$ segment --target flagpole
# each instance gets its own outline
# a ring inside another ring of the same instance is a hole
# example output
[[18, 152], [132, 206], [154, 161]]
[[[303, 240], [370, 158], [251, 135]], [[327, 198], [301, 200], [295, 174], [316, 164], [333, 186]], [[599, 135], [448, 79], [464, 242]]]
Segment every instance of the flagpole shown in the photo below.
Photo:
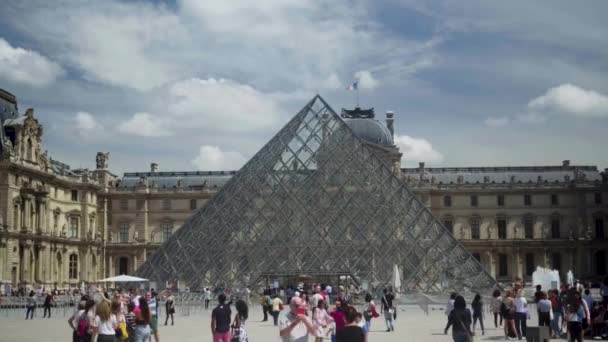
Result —
[[356, 107], [359, 107], [359, 88], [357, 84], [356, 91]]

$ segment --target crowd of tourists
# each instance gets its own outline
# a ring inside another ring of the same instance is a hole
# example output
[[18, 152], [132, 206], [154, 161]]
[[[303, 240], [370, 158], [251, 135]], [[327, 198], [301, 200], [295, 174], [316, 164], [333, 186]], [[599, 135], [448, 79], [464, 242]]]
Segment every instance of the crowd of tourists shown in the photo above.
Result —
[[88, 342], [92, 341], [103, 342], [130, 341], [138, 342], [149, 341], [153, 337], [155, 341], [159, 342], [158, 319], [160, 300], [165, 300], [166, 313], [165, 326], [171, 317], [171, 325], [174, 325], [175, 300], [170, 291], [166, 290], [157, 293], [152, 289], [142, 294], [139, 289], [124, 291], [120, 289], [115, 290], [111, 295], [100, 289], [97, 296], [83, 295], [72, 317], [68, 318], [68, 323], [72, 330], [72, 338], [74, 342]]
[[[272, 317], [273, 324], [278, 327], [280, 336], [283, 341], [308, 341], [309, 337], [314, 338], [315, 342], [320, 342], [327, 338], [335, 342], [360, 342], [367, 341], [367, 335], [371, 327], [371, 321], [383, 314], [388, 332], [394, 331], [393, 321], [398, 316], [394, 303], [395, 297], [389, 289], [385, 289], [380, 298], [379, 313], [370, 293], [365, 296], [365, 303], [361, 311], [357, 310], [350, 297], [341, 285], [335, 293], [331, 285], [315, 284], [306, 287], [302, 285], [295, 287], [288, 287], [284, 289], [265, 289], [260, 298], [264, 323]], [[214, 342], [227, 342], [231, 341], [248, 342], [246, 323], [248, 316], [248, 304], [243, 300], [238, 300], [235, 304], [237, 312], [232, 319], [230, 307], [233, 301], [226, 302], [227, 298], [223, 293], [218, 296], [218, 306], [212, 311], [211, 328]], [[282, 319], [278, 319], [283, 311]]]
[[[601, 286], [600, 291], [601, 300], [595, 300], [591, 294], [590, 288], [577, 281], [573, 286], [564, 283], [560, 289], [550, 289], [546, 291], [538, 284], [533, 298], [538, 319], [538, 326], [546, 326], [552, 338], [566, 337], [570, 341], [583, 341], [586, 336], [593, 338], [608, 338], [608, 277]], [[505, 339], [525, 339], [531, 307], [526, 298], [524, 290], [519, 283], [515, 283], [513, 287], [503, 293], [499, 290], [494, 291], [490, 307], [493, 314], [495, 328], [504, 329]], [[475, 326], [478, 321], [483, 335], [485, 331], [483, 321], [483, 303], [480, 295], [476, 295], [471, 305], [473, 313], [467, 308], [464, 298], [454, 293], [450, 297], [446, 309], [448, 320], [445, 332], [451, 327], [454, 341], [468, 341], [475, 333]]]

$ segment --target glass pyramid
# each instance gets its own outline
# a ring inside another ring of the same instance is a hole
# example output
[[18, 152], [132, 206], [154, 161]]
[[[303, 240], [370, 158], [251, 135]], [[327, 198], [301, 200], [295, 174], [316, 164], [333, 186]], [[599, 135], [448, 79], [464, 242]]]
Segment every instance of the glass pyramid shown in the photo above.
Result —
[[203, 207], [191, 217], [138, 270], [139, 275], [162, 284], [167, 281], [181, 280], [194, 290], [207, 286], [229, 288], [267, 286], [269, 280], [304, 275], [314, 278], [333, 276], [342, 276], [369, 287], [400, 286], [402, 291], [419, 291], [427, 293], [469, 290], [482, 291], [491, 289], [497, 284], [478, 262], [425, 207], [369, 146], [359, 139], [318, 94], [291, 120]]

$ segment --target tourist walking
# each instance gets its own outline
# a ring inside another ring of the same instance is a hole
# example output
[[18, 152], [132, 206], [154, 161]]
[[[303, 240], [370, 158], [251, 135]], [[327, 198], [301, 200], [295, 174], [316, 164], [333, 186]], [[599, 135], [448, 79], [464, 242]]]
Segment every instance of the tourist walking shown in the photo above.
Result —
[[583, 328], [582, 323], [585, 317], [584, 307], [581, 299], [577, 292], [573, 296], [574, 298], [569, 301], [565, 315], [565, 319], [567, 322], [567, 328], [569, 336], [568, 341], [573, 342], [583, 342]]
[[209, 288], [206, 288], [205, 291], [205, 309], [207, 310], [209, 308], [209, 304], [211, 300], [212, 294]]
[[494, 320], [495, 328], [502, 328], [503, 320], [502, 314], [501, 314], [500, 310], [502, 303], [502, 299], [500, 290], [496, 289], [493, 293], [493, 297], [491, 307], [494, 316]]
[[247, 303], [243, 300], [237, 300], [235, 305], [237, 312], [236, 312], [232, 327], [232, 334], [231, 338], [234, 342], [238, 337], [238, 342], [248, 342], [247, 332], [246, 327], [246, 322], [248, 318], [248, 307]]
[[51, 308], [54, 302], [54, 297], [51, 292], [47, 292], [46, 295], [43, 306], [44, 308], [43, 318], [46, 318], [48, 312], [48, 318], [51, 318]]
[[517, 331], [518, 339], [522, 340], [526, 336], [527, 324], [527, 320], [529, 316], [528, 305], [526, 300], [523, 294], [523, 290], [521, 289], [517, 292], [517, 296], [514, 301], [515, 305], [515, 324]]
[[386, 332], [394, 331], [394, 326], [393, 321], [395, 313], [395, 309], [393, 305], [394, 295], [385, 288], [383, 291], [383, 296], [381, 300], [381, 311], [384, 315], [386, 325], [387, 329]]
[[544, 326], [551, 327], [551, 318], [553, 317], [552, 302], [547, 298], [547, 294], [543, 291], [539, 295], [539, 299], [537, 303], [537, 309], [539, 317], [539, 326]]
[[446, 305], [445, 312], [446, 316], [449, 318], [449, 316], [454, 307], [455, 298], [457, 297], [457, 293], [452, 293], [451, 292], [450, 297]]
[[134, 307], [135, 319], [135, 342], [148, 342], [150, 338], [151, 334], [150, 324], [151, 320], [151, 313], [147, 302], [145, 298], [140, 298], [138, 307], [133, 303]]
[[116, 332], [116, 336], [117, 340], [127, 340], [129, 337], [129, 335], [126, 324], [127, 324], [125, 315], [121, 308], [121, 303], [119, 299], [114, 299], [111, 304], [111, 311], [116, 317], [117, 325]]
[[559, 338], [562, 333], [562, 326], [560, 322], [560, 318], [563, 317], [563, 311], [562, 300], [557, 289], [549, 290], [549, 299], [552, 305], [553, 318], [551, 321], [551, 329], [553, 338]]
[[371, 322], [372, 318], [376, 318], [380, 316], [379, 315], [376, 310], [375, 305], [372, 299], [371, 293], [367, 293], [365, 296], [365, 302], [366, 302], [364, 311], [363, 312], [363, 316], [365, 320], [368, 332], [371, 331]]
[[470, 310], [466, 308], [466, 302], [462, 296], [456, 296], [454, 299], [454, 305], [448, 317], [448, 322], [443, 332], [447, 334], [450, 327], [452, 328], [452, 337], [454, 342], [466, 342], [472, 340], [471, 321], [471, 314]]
[[270, 295], [270, 291], [271, 290], [267, 289], [263, 292], [262, 300], [263, 318], [263, 322], [268, 321], [268, 315], [270, 314], [272, 306], [272, 299]]
[[336, 337], [335, 336], [336, 332], [345, 326], [345, 321], [343, 309], [345, 307], [342, 303], [342, 302], [336, 300], [334, 308], [330, 310], [329, 314], [332, 318], [334, 320], [335, 326], [335, 331], [332, 332], [331, 339], [332, 342], [335, 342]]
[[327, 312], [324, 301], [321, 298], [317, 303], [317, 307], [313, 311], [313, 324], [316, 329], [316, 333], [315, 342], [323, 342], [323, 339], [331, 335], [331, 323], [333, 323], [333, 319]]
[[225, 296], [223, 293], [218, 296], [218, 303], [217, 307], [213, 309], [212, 314], [211, 325], [211, 329], [213, 338], [213, 342], [231, 342], [231, 334], [230, 330], [231, 314], [230, 306], [225, 303], [226, 299], [226, 294]]
[[96, 314], [93, 328], [94, 330], [94, 336], [96, 336], [96, 342], [116, 342], [116, 329], [118, 328], [118, 324], [116, 316], [111, 312], [111, 308], [110, 304], [106, 301], [101, 301], [97, 306]]
[[506, 292], [501, 305], [501, 314], [503, 318], [504, 324], [504, 331], [506, 339], [510, 340], [512, 335], [519, 337], [518, 332], [515, 325], [515, 305], [512, 290], [505, 291]]
[[485, 332], [483, 320], [483, 301], [481, 300], [481, 296], [478, 292], [478, 294], [476, 294], [473, 301], [472, 302], [471, 306], [473, 310], [473, 326], [472, 330], [474, 334], [476, 323], [478, 320], [481, 328], [482, 334], [483, 335], [485, 335]]
[[314, 326], [310, 320], [303, 314], [303, 306], [302, 299], [296, 296], [291, 299], [290, 306], [290, 311], [285, 315], [284, 320], [281, 321], [280, 326], [279, 335], [283, 342], [291, 342], [295, 341], [300, 342], [307, 342], [309, 334], [310, 335], [316, 336], [316, 331]]
[[30, 291], [29, 295], [26, 300], [27, 300], [26, 305], [26, 321], [28, 318], [33, 320], [34, 315], [36, 306], [35, 291], [31, 290], [33, 291]]
[[365, 334], [362, 328], [358, 326], [357, 321], [357, 312], [355, 308], [351, 306], [347, 306], [343, 308], [345, 324], [342, 328], [337, 330], [336, 335], [335, 342], [365, 342]]
[[273, 324], [278, 327], [278, 318], [283, 306], [283, 302], [279, 296], [275, 294], [272, 299], [271, 304], [271, 314], [273, 318]]
[[169, 292], [169, 294], [167, 298], [165, 303], [166, 315], [165, 326], [167, 325], [169, 317], [171, 317], [171, 323], [172, 327], [174, 324], [175, 304], [175, 299], [171, 292]]

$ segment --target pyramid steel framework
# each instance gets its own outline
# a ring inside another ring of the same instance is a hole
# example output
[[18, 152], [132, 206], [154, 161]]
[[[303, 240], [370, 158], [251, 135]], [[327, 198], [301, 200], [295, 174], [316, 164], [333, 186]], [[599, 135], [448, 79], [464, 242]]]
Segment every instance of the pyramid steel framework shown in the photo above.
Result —
[[359, 283], [363, 282], [377, 288], [394, 285], [397, 272], [401, 281], [401, 290], [431, 293], [468, 289], [478, 291], [491, 290], [497, 282], [429, 211], [363, 140], [362, 142], [318, 94], [291, 120], [203, 207], [185, 222], [138, 270], [138, 275], [160, 283], [177, 280], [184, 281], [194, 290], [204, 286], [233, 288], [265, 286], [269, 278], [306, 274], [310, 276], [347, 275]]

